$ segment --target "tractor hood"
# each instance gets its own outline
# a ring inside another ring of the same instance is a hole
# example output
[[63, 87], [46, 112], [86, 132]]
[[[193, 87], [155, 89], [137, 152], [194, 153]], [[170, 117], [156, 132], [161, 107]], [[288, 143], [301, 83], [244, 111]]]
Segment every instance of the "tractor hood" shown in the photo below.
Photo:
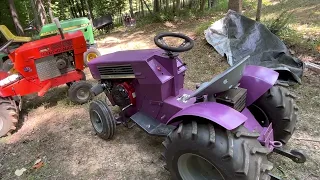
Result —
[[18, 48], [9, 55], [10, 59], [14, 62], [14, 68], [19, 72], [25, 77], [30, 77], [37, 76], [37, 72], [31, 69], [36, 69], [36, 61], [40, 60], [46, 57], [51, 56], [65, 52], [72, 51], [75, 56], [79, 56], [83, 58], [83, 54], [87, 49], [86, 42], [83, 35], [81, 31], [70, 33], [65, 33], [65, 39], [61, 39], [61, 35], [54, 36], [47, 38], [34, 41], [24, 44]]
[[92, 74], [95, 79], [100, 79], [98, 68], [100, 66], [106, 65], [111, 66], [121, 66], [133, 64], [141, 64], [141, 62], [145, 62], [149, 59], [153, 57], [154, 55], [163, 56], [164, 51], [160, 49], [146, 49], [142, 50], [138, 50], [120, 51], [104, 55], [96, 58], [88, 63], [88, 67], [89, 67]]
[[[61, 27], [62, 27], [64, 32], [72, 31], [78, 29], [82, 27], [87, 27], [90, 21], [89, 20], [89, 19], [85, 17], [80, 17], [82, 18], [77, 18], [68, 20], [60, 21]], [[58, 31], [57, 27], [55, 23], [50, 23], [52, 24], [47, 24], [43, 26], [40, 32], [40, 36], [42, 37], [44, 36], [53, 35], [58, 33]]]
[[[50, 50], [58, 49], [60, 48], [59, 46], [62, 42], [61, 48], [63, 48], [64, 43], [71, 42], [71, 46], [73, 45], [71, 40], [78, 39], [83, 39], [84, 46], [86, 46], [85, 41], [83, 35], [81, 31], [76, 31], [78, 32], [69, 33], [65, 33], [65, 39], [62, 40], [60, 35], [50, 37], [43, 39], [39, 39], [41, 40], [34, 41], [24, 44], [14, 51], [13, 53], [17, 54], [16, 55], [22, 52], [36, 49], [37, 50], [37, 54], [43, 54], [46, 52], [50, 52]], [[60, 44], [55, 44], [55, 43], [59, 43]], [[52, 46], [52, 49], [49, 48]], [[44, 48], [47, 47], [47, 49]]]

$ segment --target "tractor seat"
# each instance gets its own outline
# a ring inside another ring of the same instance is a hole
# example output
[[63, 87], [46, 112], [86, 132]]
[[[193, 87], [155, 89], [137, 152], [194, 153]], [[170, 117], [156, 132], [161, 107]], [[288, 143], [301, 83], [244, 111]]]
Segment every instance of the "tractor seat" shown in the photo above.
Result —
[[12, 42], [19, 43], [24, 43], [29, 42], [33, 39], [31, 37], [27, 37], [17, 36], [13, 35], [11, 31], [4, 25], [0, 25], [0, 30], [3, 35], [7, 40], [7, 41], [12, 40], [14, 41]]

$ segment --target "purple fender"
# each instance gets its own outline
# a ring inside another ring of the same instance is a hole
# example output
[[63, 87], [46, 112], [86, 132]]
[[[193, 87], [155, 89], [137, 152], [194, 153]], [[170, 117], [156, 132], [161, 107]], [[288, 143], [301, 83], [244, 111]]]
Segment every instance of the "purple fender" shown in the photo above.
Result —
[[184, 116], [192, 116], [204, 118], [217, 124], [218, 124], [228, 130], [230, 130], [234, 129], [244, 123], [247, 119], [247, 117], [239, 112], [225, 105], [213, 102], [204, 102], [202, 103], [197, 103], [186, 108], [181, 110], [172, 117], [170, 119], [167, 123], [168, 124], [172, 123], [177, 121], [177, 118]]
[[279, 74], [279, 73], [271, 69], [264, 67], [259, 66], [247, 65], [244, 70], [242, 79], [240, 81], [240, 87], [247, 89], [247, 93], [246, 106], [249, 106], [273, 86], [276, 82], [278, 78]]

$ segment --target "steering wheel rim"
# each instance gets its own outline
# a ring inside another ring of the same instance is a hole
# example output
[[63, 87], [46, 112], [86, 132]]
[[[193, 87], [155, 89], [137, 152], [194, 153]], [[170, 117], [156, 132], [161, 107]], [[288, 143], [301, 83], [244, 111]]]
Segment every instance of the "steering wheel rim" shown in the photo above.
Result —
[[[154, 41], [157, 46], [162, 49], [166, 51], [173, 52], [183, 52], [188, 51], [192, 49], [194, 45], [194, 41], [189, 37], [183, 34], [179, 33], [165, 32], [166, 33], [161, 33], [155, 36]], [[165, 37], [174, 37], [179, 38], [184, 40], [184, 42], [178, 47], [173, 47], [166, 44], [163, 39]], [[186, 46], [184, 45], [189, 44]]]

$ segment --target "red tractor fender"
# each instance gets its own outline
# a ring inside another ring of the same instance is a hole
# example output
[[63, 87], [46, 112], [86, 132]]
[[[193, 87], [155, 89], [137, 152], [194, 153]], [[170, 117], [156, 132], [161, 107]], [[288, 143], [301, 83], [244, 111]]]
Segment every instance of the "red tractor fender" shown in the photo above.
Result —
[[247, 120], [247, 117], [239, 112], [225, 105], [214, 102], [204, 102], [202, 103], [197, 103], [186, 108], [181, 110], [172, 117], [170, 119], [167, 123], [167, 124], [171, 124], [185, 119], [186, 117], [190, 117], [194, 119], [198, 117], [208, 120], [221, 126], [228, 130], [232, 130], [236, 128], [242, 124]]

